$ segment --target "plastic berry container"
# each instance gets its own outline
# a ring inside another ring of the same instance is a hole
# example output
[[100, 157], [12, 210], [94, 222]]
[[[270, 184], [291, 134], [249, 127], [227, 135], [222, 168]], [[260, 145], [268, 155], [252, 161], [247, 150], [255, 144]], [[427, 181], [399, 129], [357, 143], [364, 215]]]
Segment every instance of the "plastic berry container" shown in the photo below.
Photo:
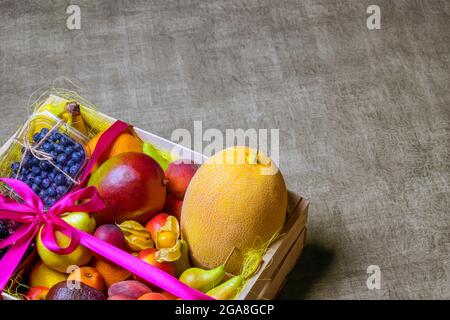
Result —
[[65, 122], [48, 111], [44, 111], [33, 114], [14, 138], [10, 146], [0, 161], [1, 165], [0, 172], [3, 176], [19, 179], [27, 184], [41, 199], [47, 208], [51, 206], [80, 183], [79, 179], [89, 161], [86, 147], [88, 140], [86, 136], [74, 128], [67, 126]]

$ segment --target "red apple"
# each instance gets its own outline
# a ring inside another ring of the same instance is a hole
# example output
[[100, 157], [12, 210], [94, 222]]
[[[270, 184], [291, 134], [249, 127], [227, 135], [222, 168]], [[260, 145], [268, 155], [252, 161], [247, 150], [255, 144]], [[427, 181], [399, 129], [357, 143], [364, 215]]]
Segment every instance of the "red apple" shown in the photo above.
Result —
[[[117, 225], [113, 224], [105, 224], [98, 227], [95, 231], [93, 236], [100, 240], [104, 241], [122, 250], [127, 251], [127, 246], [124, 235], [121, 229]], [[102, 257], [94, 253], [94, 257], [102, 259]]]
[[181, 224], [181, 214], [183, 202], [184, 201], [180, 200], [172, 194], [168, 194], [170, 195], [167, 195], [165, 205], [163, 210], [175, 216]]
[[199, 166], [193, 162], [189, 160], [178, 160], [169, 164], [169, 165], [166, 171], [166, 177], [168, 180], [168, 191], [176, 196], [178, 199], [183, 200], [187, 189], [190, 182], [192, 178], [196, 172]]
[[26, 294], [26, 297], [30, 300], [45, 300], [48, 292], [49, 290], [49, 288], [42, 286], [37, 286], [30, 288]]
[[127, 220], [135, 220], [139, 222], [144, 223], [154, 214], [161, 211], [165, 202], [167, 181], [165, 178], [163, 170], [155, 160], [143, 153], [133, 152], [129, 152], [120, 154], [111, 158], [101, 165], [90, 178], [88, 185], [97, 187], [100, 196], [106, 205], [106, 209], [93, 214], [98, 224], [113, 223], [120, 223]]
[[151, 218], [146, 224], [145, 227], [149, 232], [153, 240], [156, 240], [156, 234], [166, 223], [167, 219], [170, 215], [166, 213], [159, 213]]
[[156, 254], [157, 250], [153, 248], [148, 248], [150, 249], [145, 249], [140, 252], [137, 257], [145, 262], [162, 270], [172, 275], [175, 275], [175, 268], [173, 263], [169, 262], [163, 262], [161, 263], [156, 261]]

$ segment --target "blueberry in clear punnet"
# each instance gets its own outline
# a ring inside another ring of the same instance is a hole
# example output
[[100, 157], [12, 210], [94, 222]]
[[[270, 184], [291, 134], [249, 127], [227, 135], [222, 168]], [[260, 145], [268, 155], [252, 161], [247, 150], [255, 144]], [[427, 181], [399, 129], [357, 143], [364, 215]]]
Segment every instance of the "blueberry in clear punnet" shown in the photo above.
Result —
[[17, 173], [20, 166], [20, 163], [18, 162], [14, 162], [13, 164], [12, 162], [11, 169], [12, 169], [14, 173]]
[[56, 145], [55, 147], [55, 151], [59, 154], [60, 154], [64, 153], [65, 149], [63, 145]]
[[66, 147], [64, 152], [68, 155], [71, 156], [74, 151], [73, 147], [69, 146]]
[[54, 150], [54, 145], [51, 143], [47, 142], [43, 144], [42, 149], [46, 152], [48, 153]]
[[61, 186], [61, 185], [65, 185], [66, 181], [66, 180], [65, 176], [61, 173], [57, 174], [54, 180], [56, 184], [56, 185]]
[[35, 166], [33, 167], [32, 168], [32, 173], [36, 176], [38, 176], [40, 174], [41, 170], [39, 167]]
[[68, 188], [62, 185], [61, 185], [57, 187], [56, 190], [56, 191], [58, 195], [62, 195], [66, 194], [68, 189], [66, 189]]
[[58, 164], [62, 165], [66, 162], [67, 158], [67, 155], [64, 153], [62, 153], [58, 155], [57, 160], [56, 160]]
[[36, 143], [40, 141], [41, 137], [40, 133], [35, 133], [33, 136], [33, 141]]

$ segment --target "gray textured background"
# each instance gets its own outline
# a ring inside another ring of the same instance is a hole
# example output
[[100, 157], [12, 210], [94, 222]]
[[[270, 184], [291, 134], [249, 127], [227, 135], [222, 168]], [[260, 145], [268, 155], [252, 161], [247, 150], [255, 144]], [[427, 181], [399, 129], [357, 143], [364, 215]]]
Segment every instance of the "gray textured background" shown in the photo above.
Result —
[[[74, 1], [82, 10], [82, 30], [69, 32], [65, 26], [67, 1], [8, 1], [0, 0], [0, 84], [1, 138], [7, 138], [23, 120], [29, 94], [60, 76], [69, 77], [84, 88], [81, 93], [111, 115], [168, 138], [175, 128], [193, 129], [193, 120], [201, 120], [208, 128], [280, 128], [281, 166], [289, 187], [312, 200], [309, 245], [279, 298], [391, 298], [450, 298], [449, 218], [450, 198], [449, 182], [450, 62], [450, 1], [324, 1], [170, 1]], [[366, 27], [366, 9], [369, 4], [379, 4], [382, 12], [382, 30], [368, 31]], [[366, 287], [366, 267], [372, 264], [380, 265], [382, 275], [382, 290], [369, 291]]]

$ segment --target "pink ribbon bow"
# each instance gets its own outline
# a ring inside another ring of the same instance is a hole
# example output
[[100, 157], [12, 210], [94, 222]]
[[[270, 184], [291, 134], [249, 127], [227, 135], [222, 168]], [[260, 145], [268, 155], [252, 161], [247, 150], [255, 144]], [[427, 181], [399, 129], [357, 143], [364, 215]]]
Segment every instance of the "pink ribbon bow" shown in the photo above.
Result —
[[[100, 240], [85, 232], [77, 229], [65, 222], [60, 216], [67, 212], [93, 212], [103, 210], [105, 206], [95, 187], [80, 188], [88, 178], [90, 169], [105, 150], [128, 125], [118, 120], [102, 135], [92, 156], [84, 174], [81, 179], [82, 183], [72, 192], [64, 196], [46, 211], [41, 200], [28, 185], [16, 179], [0, 178], [0, 181], [4, 182], [22, 198], [23, 203], [19, 203], [3, 195], [0, 195], [0, 219], [6, 219], [16, 221], [21, 224], [13, 234], [0, 242], [0, 249], [11, 246], [0, 262], [0, 291], [4, 288], [20, 262], [30, 244], [41, 229], [41, 238], [45, 247], [57, 254], [64, 255], [72, 253], [80, 244], [110, 261], [124, 268], [162, 289], [182, 299], [189, 300], [211, 300], [212, 298], [196, 290], [189, 287], [171, 275], [157, 268], [110, 244]], [[55, 238], [55, 234], [58, 230], [70, 238], [70, 244], [66, 247], [60, 247]]]

